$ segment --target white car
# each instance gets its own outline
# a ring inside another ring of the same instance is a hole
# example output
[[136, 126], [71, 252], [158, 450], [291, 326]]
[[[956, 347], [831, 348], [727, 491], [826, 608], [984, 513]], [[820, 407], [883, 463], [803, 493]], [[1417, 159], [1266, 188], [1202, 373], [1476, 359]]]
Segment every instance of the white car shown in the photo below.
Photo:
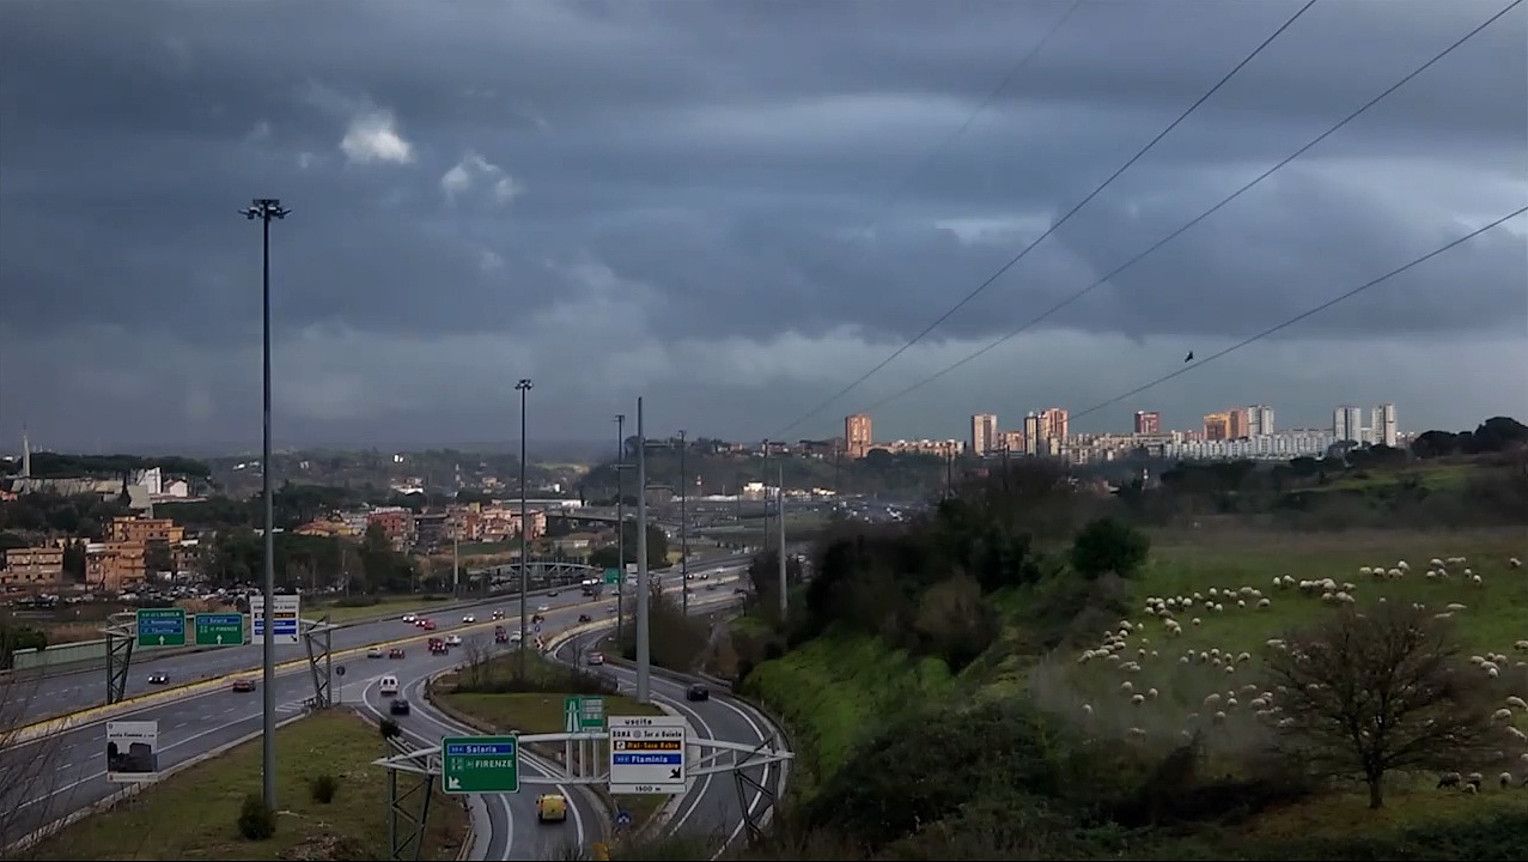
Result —
[[549, 606], [545, 604], [542, 604], [537, 607], [537, 613], [545, 613], [549, 611]]
[[401, 621], [408, 623], [414, 623], [417, 619], [417, 615], [413, 613], [408, 613], [401, 616]]
[[384, 658], [384, 653], [380, 647], [374, 646], [367, 650], [366, 654], [368, 658]]
[[446, 643], [451, 646], [458, 646], [462, 645], [462, 638], [458, 635], [453, 634], [447, 637]]
[[465, 624], [475, 623], [476, 619], [475, 615], [471, 614], [467, 614], [462, 617], [462, 622]]

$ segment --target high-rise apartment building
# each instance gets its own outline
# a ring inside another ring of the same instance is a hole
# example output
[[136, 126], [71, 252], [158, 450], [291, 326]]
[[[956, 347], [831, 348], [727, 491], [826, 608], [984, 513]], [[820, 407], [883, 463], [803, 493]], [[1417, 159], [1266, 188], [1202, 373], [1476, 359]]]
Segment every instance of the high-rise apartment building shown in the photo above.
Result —
[[1134, 434], [1160, 434], [1160, 414], [1156, 411], [1139, 411], [1135, 412]]
[[1205, 440], [1224, 440], [1231, 439], [1231, 413], [1224, 411], [1203, 415], [1203, 431]]
[[1248, 432], [1246, 436], [1253, 437], [1274, 434], [1273, 408], [1265, 405], [1251, 405], [1246, 408], [1248, 423]]
[[998, 447], [998, 420], [995, 414], [986, 413], [971, 415], [971, 452], [979, 457], [987, 454]]
[[1333, 420], [1333, 435], [1338, 442], [1349, 441], [1356, 443], [1363, 442], [1365, 436], [1363, 428], [1362, 408], [1350, 405], [1344, 405], [1334, 409]]
[[1000, 450], [1006, 454], [1021, 454], [1027, 451], [1024, 431], [1011, 430], [1000, 432]]
[[860, 413], [847, 416], [845, 422], [846, 455], [851, 458], [863, 458], [871, 447], [872, 439], [872, 426], [871, 417], [867, 414]]
[[1027, 454], [1034, 455], [1040, 453], [1040, 441], [1042, 437], [1042, 425], [1040, 416], [1031, 411], [1025, 416], [1023, 433], [1024, 441], [1024, 450]]
[[1397, 446], [1397, 433], [1396, 406], [1392, 403], [1385, 403], [1374, 408], [1372, 413], [1371, 428], [1372, 442], [1391, 447]]
[[1043, 410], [1040, 415], [1042, 434], [1047, 437], [1057, 438], [1063, 445], [1068, 437], [1069, 413], [1065, 408], [1053, 407]]
[[1250, 426], [1249, 412], [1248, 408], [1234, 407], [1225, 411], [1228, 419], [1227, 431], [1229, 439], [1242, 439], [1250, 436], [1249, 426]]

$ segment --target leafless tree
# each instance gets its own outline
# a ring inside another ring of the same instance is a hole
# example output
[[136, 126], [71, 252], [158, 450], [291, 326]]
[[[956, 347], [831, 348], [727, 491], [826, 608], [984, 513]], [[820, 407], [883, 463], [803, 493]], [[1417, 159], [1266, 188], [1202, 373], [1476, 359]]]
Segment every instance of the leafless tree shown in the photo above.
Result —
[[0, 858], [12, 856], [11, 846], [61, 814], [54, 811], [53, 794], [61, 783], [56, 761], [59, 750], [59, 737], [55, 735], [33, 738], [22, 732], [32, 720], [28, 715], [28, 706], [33, 703], [38, 677], [8, 672], [0, 675]]
[[481, 638], [473, 637], [465, 641], [463, 647], [463, 656], [464, 662], [459, 678], [464, 685], [462, 687], [469, 690], [485, 690], [490, 682], [490, 666], [491, 652], [484, 644]]
[[1360, 777], [1369, 787], [1371, 809], [1383, 807], [1383, 779], [1387, 771], [1412, 768], [1452, 768], [1483, 749], [1490, 714], [1484, 687], [1467, 682], [1468, 675], [1458, 662], [1458, 648], [1447, 624], [1426, 611], [1398, 602], [1375, 605], [1361, 611], [1346, 608], [1312, 629], [1286, 638], [1288, 651], [1276, 651], [1268, 663], [1277, 705], [1281, 706], [1275, 738], [1278, 748], [1324, 774]]

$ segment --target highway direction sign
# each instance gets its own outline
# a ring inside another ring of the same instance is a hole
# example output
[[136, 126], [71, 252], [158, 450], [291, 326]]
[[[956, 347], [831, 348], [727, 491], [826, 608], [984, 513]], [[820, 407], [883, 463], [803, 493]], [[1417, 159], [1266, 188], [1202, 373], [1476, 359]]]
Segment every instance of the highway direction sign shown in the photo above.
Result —
[[595, 696], [567, 696], [565, 700], [564, 714], [565, 718], [564, 730], [569, 733], [604, 730], [604, 698]]
[[240, 613], [199, 613], [194, 616], [195, 644], [199, 646], [237, 646], [244, 644], [244, 616]]
[[182, 608], [139, 608], [136, 613], [137, 647], [182, 646], [186, 645], [186, 611]]
[[609, 792], [613, 794], [640, 793], [675, 794], [683, 793], [685, 788], [687, 724], [681, 716], [609, 716], [610, 765]]
[[158, 776], [158, 758], [157, 721], [108, 721], [106, 728], [106, 778], [112, 782], [133, 782], [154, 781]]
[[513, 736], [475, 736], [471, 737], [444, 737], [441, 742], [442, 778], [445, 792], [449, 794], [488, 793], [518, 793], [518, 739]]
[[603, 576], [603, 583], [609, 585], [615, 585], [619, 583], [620, 573], [618, 569], [613, 567], [604, 569]]
[[[299, 629], [300, 597], [296, 595], [275, 595], [274, 600], [273, 617], [273, 636], [276, 643], [295, 644], [299, 643]], [[263, 640], [264, 632], [264, 595], [256, 594], [249, 597], [252, 626], [252, 641], [259, 642]]]

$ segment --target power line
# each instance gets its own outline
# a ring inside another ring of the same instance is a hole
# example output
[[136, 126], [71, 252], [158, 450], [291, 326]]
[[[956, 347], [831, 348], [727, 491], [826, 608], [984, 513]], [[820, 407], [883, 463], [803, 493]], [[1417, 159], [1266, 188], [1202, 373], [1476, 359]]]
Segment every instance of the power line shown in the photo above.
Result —
[[1075, 293], [1015, 329], [929, 376], [870, 405], [866, 410], [872, 410], [903, 397], [982, 356], [1065, 308], [1187, 231], [1334, 133], [1430, 67], [1524, 1], [1514, 0], [1509, 4], [1377, 95], [1305, 144], [1214, 205]]
[[1288, 327], [1384, 282], [1528, 211], [1527, 204], [1396, 268], [1320, 304], [1191, 364], [1159, 377], [1087, 409], [1071, 414], [1072, 420], [1083, 417], [1194, 370]]
[[782, 437], [791, 430], [858, 386], [894, 360], [967, 304], [1027, 255], [1034, 248], [1062, 226], [1076, 213], [1142, 157], [1216, 92], [1311, 7], [1317, 0], [1308, 0], [1297, 11], [1185, 110], [1123, 164], [1034, 240], [918, 333], [871, 369], [771, 436]]

